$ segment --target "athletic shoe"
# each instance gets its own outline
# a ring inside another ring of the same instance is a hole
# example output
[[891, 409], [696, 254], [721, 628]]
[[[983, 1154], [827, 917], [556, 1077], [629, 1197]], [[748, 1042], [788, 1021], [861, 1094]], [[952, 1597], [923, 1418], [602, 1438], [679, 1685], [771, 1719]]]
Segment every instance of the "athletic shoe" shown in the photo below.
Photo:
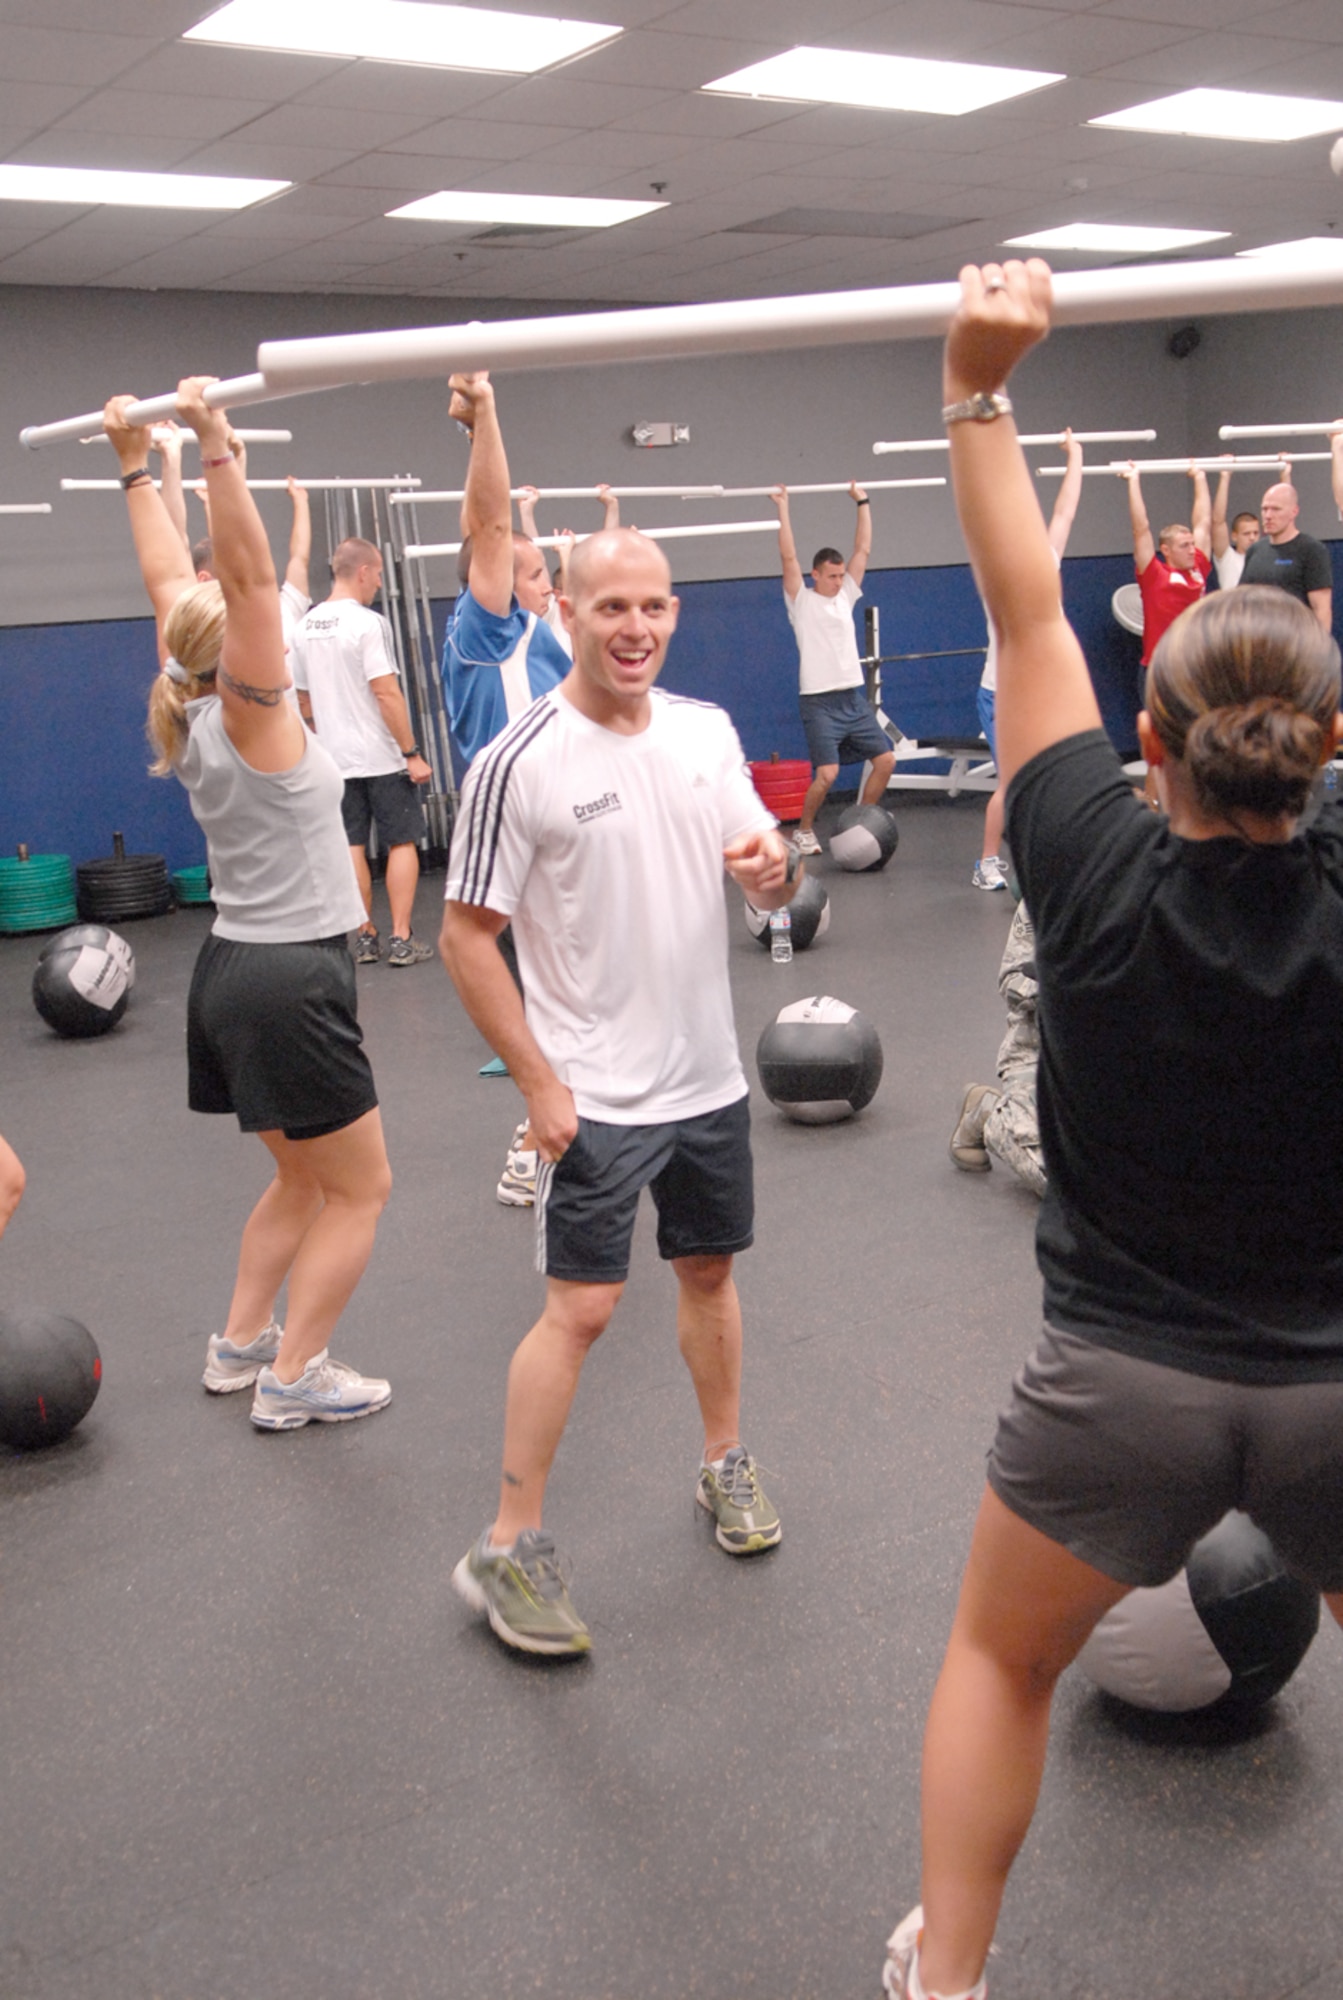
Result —
[[497, 1186], [496, 1193], [499, 1202], [507, 1206], [529, 1207], [534, 1205], [536, 1192], [538, 1157], [536, 1149], [524, 1149], [522, 1144], [527, 1130], [525, 1123], [516, 1127], [509, 1149], [504, 1172]]
[[[908, 2000], [912, 1986], [913, 1971], [917, 1960], [923, 1927], [923, 1914], [921, 1906], [915, 1906], [896, 1928], [887, 1943], [887, 1956], [882, 1979], [882, 1992], [892, 2000]], [[983, 1975], [970, 1991], [969, 2000], [987, 2000], [987, 1982]], [[937, 1996], [930, 1994], [927, 2000], [937, 2000]]]
[[550, 1655], [577, 1655], [590, 1651], [591, 1637], [571, 1602], [553, 1538], [541, 1529], [521, 1530], [510, 1550], [490, 1552], [487, 1530], [452, 1572], [451, 1585], [473, 1610], [484, 1613], [497, 1636], [508, 1645], [528, 1653]]
[[949, 1144], [950, 1157], [959, 1169], [969, 1172], [990, 1172], [991, 1163], [984, 1139], [985, 1125], [1001, 1094], [992, 1086], [972, 1084], [966, 1091], [958, 1119]]
[[984, 891], [1005, 891], [1008, 886], [1007, 875], [998, 856], [985, 856], [976, 862], [972, 875], [972, 885]]
[[759, 1552], [779, 1544], [782, 1533], [780, 1518], [761, 1488], [755, 1463], [744, 1447], [734, 1446], [718, 1464], [702, 1464], [695, 1494], [698, 1504], [716, 1518], [716, 1541], [726, 1552], [736, 1555]]
[[411, 935], [404, 937], [393, 934], [390, 941], [388, 964], [392, 967], [402, 967], [427, 961], [435, 956], [433, 947]]
[[478, 1075], [482, 1077], [507, 1077], [510, 1073], [507, 1064], [502, 1057], [495, 1056], [479, 1068]]
[[376, 929], [362, 928], [357, 933], [355, 952], [355, 961], [357, 966], [378, 963], [381, 955], [379, 934]]
[[292, 1385], [281, 1384], [270, 1366], [263, 1366], [258, 1374], [250, 1421], [257, 1427], [274, 1430], [290, 1430], [313, 1422], [342, 1422], [366, 1416], [384, 1408], [391, 1398], [390, 1384], [385, 1380], [362, 1377], [353, 1367], [330, 1359], [326, 1349], [312, 1359]]
[[263, 1367], [273, 1363], [277, 1356], [282, 1336], [282, 1328], [273, 1321], [246, 1346], [237, 1346], [222, 1335], [209, 1336], [207, 1359], [202, 1379], [206, 1390], [214, 1394], [226, 1394], [252, 1386]]
[[798, 828], [791, 837], [790, 844], [796, 853], [803, 857], [820, 855], [823, 851], [822, 846], [812, 829]]

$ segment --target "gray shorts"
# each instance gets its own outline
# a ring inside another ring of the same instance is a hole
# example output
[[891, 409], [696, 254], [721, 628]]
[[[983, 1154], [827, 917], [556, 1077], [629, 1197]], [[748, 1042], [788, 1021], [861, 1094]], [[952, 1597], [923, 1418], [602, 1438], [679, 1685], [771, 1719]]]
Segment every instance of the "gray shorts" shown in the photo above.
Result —
[[995, 1494], [1019, 1517], [1096, 1569], [1126, 1585], [1152, 1588], [1177, 1574], [1195, 1542], [1232, 1507], [1248, 1513], [1269, 1537], [1286, 1567], [1326, 1592], [1343, 1591], [1343, 1381], [1282, 1385], [1251, 1385], [1215, 1380], [1133, 1357], [1045, 1325], [1039, 1345], [1019, 1373], [989, 1456], [988, 1479]]
[[753, 1171], [749, 1132], [749, 1099], [744, 1096], [731, 1105], [679, 1122], [631, 1127], [580, 1118], [577, 1136], [558, 1162], [541, 1165], [536, 1199], [538, 1268], [550, 1277], [580, 1283], [622, 1283], [627, 1276], [632, 1235], [641, 1189], [650, 1187], [658, 1213], [658, 1249], [663, 1258], [731, 1255], [750, 1246], [753, 1239]]
[[406, 771], [366, 777], [346, 777], [342, 802], [342, 814], [348, 843], [353, 847], [366, 847], [371, 826], [376, 825], [381, 849], [384, 853], [395, 846], [417, 844], [425, 837], [426, 823], [418, 789]]

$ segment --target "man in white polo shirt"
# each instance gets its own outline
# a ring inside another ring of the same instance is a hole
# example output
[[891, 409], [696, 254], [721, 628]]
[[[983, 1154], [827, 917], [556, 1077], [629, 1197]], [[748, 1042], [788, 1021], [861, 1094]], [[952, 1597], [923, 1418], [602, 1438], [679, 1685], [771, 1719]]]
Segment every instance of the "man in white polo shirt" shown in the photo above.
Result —
[[[543, 1496], [587, 1352], [608, 1324], [626, 1280], [639, 1193], [649, 1186], [658, 1212], [658, 1249], [678, 1278], [677, 1337], [699, 1401], [704, 1440], [695, 1493], [726, 1553], [746, 1556], [777, 1545], [782, 1531], [739, 1434], [742, 1327], [732, 1259], [752, 1242], [753, 1204], [747, 1082], [738, 1052], [728, 974], [725, 869], [759, 909], [790, 901], [799, 867], [753, 789], [731, 721], [721, 709], [654, 688], [678, 614], [665, 557], [654, 542], [630, 529], [600, 532], [574, 550], [563, 605], [574, 644], [574, 667], [475, 758], [465, 784], [450, 858], [441, 951], [468, 1012], [522, 1089], [539, 1155], [537, 1261], [548, 1279], [544, 1308], [510, 1363], [500, 1495], [495, 1518], [453, 1572], [453, 1586], [509, 1646], [548, 1656], [587, 1652], [591, 1637], [570, 1600], [553, 1539], [541, 1527]], [[511, 918], [523, 974], [525, 1004], [495, 944]]]
[[392, 914], [388, 964], [396, 969], [432, 958], [432, 949], [412, 936], [412, 909], [419, 873], [418, 844], [426, 826], [416, 787], [432, 775], [416, 743], [385, 620], [371, 608], [382, 586], [383, 562], [378, 548], [361, 538], [347, 538], [332, 555], [333, 590], [327, 601], [311, 609], [295, 630], [290, 657], [301, 714], [315, 730], [346, 781], [341, 810], [367, 914], [354, 952], [357, 964], [377, 963], [381, 945], [372, 918], [372, 881], [366, 850], [370, 827], [375, 824], [386, 861], [386, 886]]
[[848, 489], [858, 508], [854, 546], [847, 564], [839, 551], [826, 546], [813, 559], [810, 591], [805, 585], [793, 538], [787, 486], [775, 487], [772, 496], [778, 508], [785, 605], [799, 648], [801, 711], [814, 773], [792, 843], [801, 855], [821, 853], [813, 822], [844, 762], [871, 761], [871, 770], [860, 801], [876, 805], [884, 795], [895, 760], [894, 748], [868, 700], [853, 618], [871, 548], [872, 533], [869, 496], [855, 483]]

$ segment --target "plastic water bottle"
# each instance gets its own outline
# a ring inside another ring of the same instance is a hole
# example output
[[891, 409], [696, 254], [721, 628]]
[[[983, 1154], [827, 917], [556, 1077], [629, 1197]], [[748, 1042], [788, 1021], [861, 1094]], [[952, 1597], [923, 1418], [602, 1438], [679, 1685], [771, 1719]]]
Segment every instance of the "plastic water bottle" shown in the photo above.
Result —
[[787, 906], [771, 911], [769, 920], [771, 956], [775, 963], [787, 964], [792, 962], [793, 954], [790, 913]]

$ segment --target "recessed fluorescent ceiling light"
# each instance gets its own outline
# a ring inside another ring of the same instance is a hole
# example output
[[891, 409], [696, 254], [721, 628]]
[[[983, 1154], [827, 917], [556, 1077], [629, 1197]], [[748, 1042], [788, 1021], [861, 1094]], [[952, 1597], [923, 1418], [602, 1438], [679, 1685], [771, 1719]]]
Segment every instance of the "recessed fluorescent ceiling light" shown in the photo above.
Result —
[[1007, 240], [1007, 247], [1017, 247], [1103, 253], [1158, 252], [1188, 247], [1224, 238], [1229, 232], [1184, 230], [1171, 228], [1099, 224], [1078, 222]]
[[293, 185], [290, 181], [233, 178], [217, 176], [20, 165], [0, 165], [0, 199], [163, 208], [236, 209], [256, 203]]
[[421, 0], [233, 0], [185, 33], [184, 39], [251, 48], [459, 69], [530, 73], [555, 65], [621, 34], [619, 26], [460, 6], [425, 4]]
[[704, 91], [783, 100], [932, 113], [958, 116], [1063, 80], [1062, 74], [801, 46], [703, 85]]
[[1197, 88], [1092, 119], [1091, 126], [1264, 143], [1282, 143], [1343, 129], [1343, 103], [1289, 96], [1206, 88]]
[[1343, 262], [1343, 240], [1329, 237], [1310, 237], [1304, 239], [1275, 243], [1244, 250], [1236, 253], [1240, 258], [1265, 260], [1301, 265], [1320, 264], [1333, 265]]
[[407, 219], [491, 225], [508, 224], [562, 228], [603, 228], [624, 222], [665, 207], [667, 203], [594, 198], [577, 198], [470, 191], [440, 191], [388, 212], [389, 219]]

